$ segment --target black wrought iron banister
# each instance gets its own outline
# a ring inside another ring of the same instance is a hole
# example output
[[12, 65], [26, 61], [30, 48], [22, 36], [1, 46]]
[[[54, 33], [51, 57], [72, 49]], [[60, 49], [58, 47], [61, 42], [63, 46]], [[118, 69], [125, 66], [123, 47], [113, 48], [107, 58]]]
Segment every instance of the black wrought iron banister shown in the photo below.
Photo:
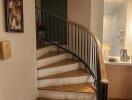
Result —
[[72, 55], [74, 59], [75, 58], [78, 59], [85, 67], [86, 71], [87, 69], [93, 77], [97, 91], [97, 100], [107, 100], [108, 82], [106, 74], [105, 66], [103, 60], [101, 46], [99, 41], [93, 33], [89, 32], [89, 30], [83, 26], [73, 22], [69, 21], [58, 16], [46, 10], [36, 7], [36, 20], [37, 38], [37, 46], [43, 46], [45, 42], [45, 41], [62, 49], [66, 51]]

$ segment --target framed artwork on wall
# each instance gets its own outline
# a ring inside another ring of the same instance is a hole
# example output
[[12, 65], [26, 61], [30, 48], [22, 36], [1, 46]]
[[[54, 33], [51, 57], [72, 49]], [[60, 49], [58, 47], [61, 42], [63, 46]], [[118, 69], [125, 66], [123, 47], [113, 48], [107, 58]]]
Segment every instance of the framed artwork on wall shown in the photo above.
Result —
[[5, 2], [4, 1], [5, 5], [5, 28], [6, 32], [21, 32], [19, 33], [24, 32], [24, 28], [23, 15], [23, 0], [4, 0]]

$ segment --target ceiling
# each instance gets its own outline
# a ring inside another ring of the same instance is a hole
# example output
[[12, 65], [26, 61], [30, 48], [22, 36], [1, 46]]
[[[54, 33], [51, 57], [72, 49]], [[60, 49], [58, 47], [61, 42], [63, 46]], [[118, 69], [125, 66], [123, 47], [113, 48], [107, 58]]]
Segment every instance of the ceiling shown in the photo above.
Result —
[[127, 0], [104, 0], [105, 4], [104, 5], [104, 9], [105, 13], [112, 13], [113, 12], [124, 4]]

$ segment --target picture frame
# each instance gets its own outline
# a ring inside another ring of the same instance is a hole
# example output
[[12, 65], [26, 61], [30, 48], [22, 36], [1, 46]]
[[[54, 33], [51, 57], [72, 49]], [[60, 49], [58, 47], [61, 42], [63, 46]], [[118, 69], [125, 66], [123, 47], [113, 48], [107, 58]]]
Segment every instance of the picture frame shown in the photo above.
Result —
[[23, 15], [23, 0], [4, 0], [5, 8], [5, 31], [8, 32], [16, 32], [20, 33], [24, 32], [24, 28]]

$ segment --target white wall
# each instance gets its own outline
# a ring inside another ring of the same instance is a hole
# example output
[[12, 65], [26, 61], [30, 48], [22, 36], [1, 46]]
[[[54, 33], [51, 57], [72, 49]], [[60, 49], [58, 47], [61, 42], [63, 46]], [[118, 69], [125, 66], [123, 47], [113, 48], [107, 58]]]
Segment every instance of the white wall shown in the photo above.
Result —
[[126, 42], [125, 43], [126, 49], [128, 49], [129, 56], [130, 55], [132, 55], [132, 45], [131, 47], [132, 41], [132, 2], [128, 2], [127, 5], [127, 23], [126, 28], [127, 26], [126, 31]]
[[97, 36], [100, 40], [102, 43], [103, 35], [103, 19], [104, 5], [103, 7], [104, 3], [104, 0], [68, 0], [68, 19], [72, 21], [80, 24], [86, 27]]
[[75, 22], [78, 24], [82, 25], [88, 28], [89, 30], [90, 28], [90, 11], [91, 7], [90, 2], [92, 1], [88, 0], [68, 0], [68, 8], [67, 6], [68, 10], [68, 20]]
[[[103, 41], [104, 43], [108, 43], [108, 44], [110, 47], [110, 56], [120, 56], [120, 50], [124, 48], [125, 48], [125, 40], [120, 40], [119, 37], [121, 35], [120, 31], [123, 30], [125, 31], [126, 29], [126, 5], [124, 4], [117, 9], [113, 11], [106, 11], [104, 15], [104, 19], [103, 32]], [[125, 35], [125, 32], [124, 33]]]
[[6, 60], [0, 60], [0, 100], [35, 100], [35, 99], [37, 95], [36, 89], [37, 91], [36, 82], [36, 49], [35, 23], [35, 0], [23, 0], [24, 6], [24, 33], [10, 33], [5, 32], [4, 27], [4, 6], [3, 8], [4, 3], [2, 2], [5, 0], [0, 0], [0, 41], [4, 40], [8, 40], [11, 42], [12, 56], [10, 59]]
[[103, 39], [103, 22], [104, 8], [104, 0], [91, 0], [91, 17], [90, 28], [91, 32], [93, 32], [99, 39], [101, 43]]
[[118, 17], [119, 17], [121, 16], [117, 16], [118, 11], [117, 13], [116, 11], [116, 13], [108, 14], [104, 16], [104, 30], [103, 34], [104, 32], [103, 37], [103, 42], [108, 44], [110, 47], [110, 56], [119, 56], [120, 54], [120, 48], [121, 46], [120, 41], [118, 37], [120, 33], [119, 30], [120, 30], [118, 25], [119, 23]]
[[114, 55], [113, 54], [112, 50], [114, 49], [112, 49], [111, 48], [114, 48], [113, 47], [112, 43], [114, 42], [112, 42], [115, 37], [116, 36], [112, 34], [112, 30], [113, 18], [113, 14], [106, 14], [108, 15], [104, 15], [104, 19], [103, 32], [103, 43], [107, 43], [110, 47], [110, 48], [110, 55]]

